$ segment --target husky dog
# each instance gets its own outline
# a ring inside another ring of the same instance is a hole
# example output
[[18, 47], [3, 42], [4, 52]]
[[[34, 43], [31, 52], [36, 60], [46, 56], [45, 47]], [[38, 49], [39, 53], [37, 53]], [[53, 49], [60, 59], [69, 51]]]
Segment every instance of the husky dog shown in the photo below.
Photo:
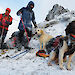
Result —
[[[72, 41], [71, 39], [71, 45], [68, 45], [68, 39], [70, 38], [67, 37], [63, 37], [65, 38], [61, 38], [59, 41], [58, 47], [60, 47], [55, 49], [57, 50], [54, 50], [50, 51], [50, 57], [49, 55], [48, 65], [51, 66], [51, 64], [52, 66], [51, 61], [55, 60], [56, 56], [57, 56], [59, 63], [60, 70], [61, 69], [63, 69], [63, 63], [64, 59], [68, 54], [69, 59], [68, 60], [67, 66], [67, 70], [71, 70], [71, 62], [73, 55], [74, 57], [75, 49], [75, 41], [74, 40]], [[46, 49], [50, 49], [49, 43], [46, 48]]]

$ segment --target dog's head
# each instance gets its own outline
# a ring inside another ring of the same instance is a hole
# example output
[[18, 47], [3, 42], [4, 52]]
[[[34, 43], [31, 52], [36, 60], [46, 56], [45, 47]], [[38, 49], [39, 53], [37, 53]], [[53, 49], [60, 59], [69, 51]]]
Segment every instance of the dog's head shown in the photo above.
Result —
[[36, 33], [34, 34], [37, 34], [39, 36], [43, 35], [44, 31], [43, 30], [38, 28], [37, 30], [36, 28]]

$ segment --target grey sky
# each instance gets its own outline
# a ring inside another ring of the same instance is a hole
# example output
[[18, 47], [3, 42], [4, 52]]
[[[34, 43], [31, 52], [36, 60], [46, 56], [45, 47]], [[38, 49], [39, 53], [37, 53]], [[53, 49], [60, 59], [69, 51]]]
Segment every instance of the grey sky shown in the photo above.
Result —
[[[68, 8], [70, 10], [75, 10], [75, 0], [31, 0], [34, 1], [35, 5], [35, 8], [33, 9], [35, 13], [37, 23], [44, 21], [45, 18], [48, 12], [52, 7], [54, 4], [58, 4], [64, 7], [64, 8]], [[0, 13], [6, 9], [7, 7], [11, 8], [12, 12], [11, 13], [12, 17], [16, 18], [20, 18], [16, 16], [16, 12], [21, 8], [26, 6], [27, 5], [29, 1], [32, 1], [30, 0], [0, 0], [0, 6], [1, 8], [0, 8], [1, 12]], [[4, 9], [2, 10], [1, 10], [2, 7]]]

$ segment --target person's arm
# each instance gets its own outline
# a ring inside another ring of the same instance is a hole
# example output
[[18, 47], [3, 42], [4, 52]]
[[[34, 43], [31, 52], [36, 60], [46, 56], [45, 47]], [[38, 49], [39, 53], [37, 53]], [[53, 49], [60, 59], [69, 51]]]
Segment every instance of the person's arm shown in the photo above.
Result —
[[21, 14], [22, 14], [24, 7], [20, 9], [16, 14], [19, 16]]
[[35, 19], [35, 15], [33, 11], [32, 21], [34, 25], [35, 29], [37, 27]]
[[9, 23], [10, 26], [12, 23], [13, 18], [11, 16]]

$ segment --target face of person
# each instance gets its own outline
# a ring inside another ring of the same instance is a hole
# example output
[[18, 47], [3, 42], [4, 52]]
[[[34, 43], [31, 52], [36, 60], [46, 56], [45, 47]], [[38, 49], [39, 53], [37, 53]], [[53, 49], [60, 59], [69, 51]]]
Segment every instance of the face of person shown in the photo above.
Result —
[[35, 7], [32, 5], [29, 6], [33, 9]]
[[6, 11], [6, 15], [9, 15], [10, 12], [7, 10]]

